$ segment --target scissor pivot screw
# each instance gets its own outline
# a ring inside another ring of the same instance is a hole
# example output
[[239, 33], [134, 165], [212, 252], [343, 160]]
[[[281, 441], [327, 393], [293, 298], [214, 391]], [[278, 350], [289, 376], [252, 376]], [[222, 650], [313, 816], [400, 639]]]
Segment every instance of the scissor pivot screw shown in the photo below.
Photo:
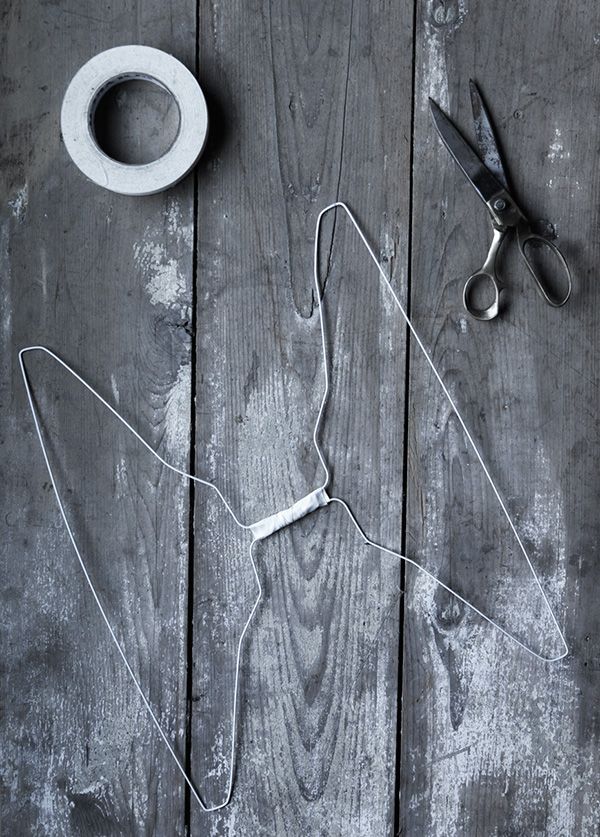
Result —
[[507, 205], [505, 200], [501, 198], [499, 198], [494, 201], [493, 208], [497, 211], [502, 211], [507, 208], [506, 207]]

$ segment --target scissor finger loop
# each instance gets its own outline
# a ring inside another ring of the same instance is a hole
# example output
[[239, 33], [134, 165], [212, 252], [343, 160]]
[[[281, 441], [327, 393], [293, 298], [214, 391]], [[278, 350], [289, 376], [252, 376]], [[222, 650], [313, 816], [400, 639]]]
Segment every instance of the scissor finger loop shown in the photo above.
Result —
[[[532, 232], [528, 224], [524, 222], [517, 228], [517, 238], [520, 253], [531, 275], [542, 298], [551, 306], [557, 308], [562, 307], [569, 299], [572, 289], [572, 279], [568, 264], [562, 253], [554, 243], [548, 239]], [[555, 297], [546, 279], [545, 275], [539, 271], [535, 264], [529, 257], [527, 251], [529, 246], [537, 245], [546, 248], [553, 256], [559, 266], [566, 285], [566, 291], [562, 297]]]
[[[507, 231], [505, 227], [494, 225], [493, 230], [493, 236], [485, 262], [480, 270], [472, 274], [467, 280], [463, 289], [463, 304], [466, 311], [477, 320], [488, 321], [495, 318], [500, 310], [500, 295], [503, 288], [496, 271], [496, 264], [497, 256], [504, 240]], [[485, 307], [478, 306], [474, 301], [476, 297], [489, 296], [489, 288], [490, 284], [493, 292], [493, 298], [491, 303]]]
[[[463, 303], [466, 310], [471, 316], [480, 321], [488, 321], [493, 319], [498, 315], [500, 308], [500, 296], [503, 289], [496, 276], [492, 273], [481, 270], [471, 275], [467, 280], [464, 286], [463, 293]], [[493, 291], [493, 300], [487, 307], [481, 308], [476, 306], [473, 302], [473, 298], [476, 292], [486, 285], [492, 287]]]

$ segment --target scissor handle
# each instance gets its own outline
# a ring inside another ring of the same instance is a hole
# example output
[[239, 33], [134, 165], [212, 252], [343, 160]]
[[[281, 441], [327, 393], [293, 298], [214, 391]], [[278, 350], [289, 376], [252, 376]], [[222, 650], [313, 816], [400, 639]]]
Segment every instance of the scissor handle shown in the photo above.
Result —
[[[481, 269], [472, 274], [467, 280], [463, 289], [463, 304], [467, 312], [476, 319], [483, 321], [493, 320], [498, 314], [500, 309], [500, 297], [503, 287], [497, 276], [495, 267], [497, 255], [506, 235], [506, 228], [494, 225], [493, 238], [485, 262]], [[472, 304], [472, 296], [476, 288], [480, 288], [485, 284], [491, 284], [493, 290], [494, 298], [490, 305], [484, 308], [479, 308]]]
[[[493, 319], [498, 315], [500, 308], [500, 295], [503, 289], [495, 274], [482, 269], [471, 275], [467, 280], [464, 286], [463, 293], [463, 303], [466, 310], [470, 315], [476, 319], [483, 321], [488, 321]], [[485, 284], [491, 284], [493, 289], [494, 297], [490, 305], [485, 308], [479, 308], [474, 306], [472, 302], [472, 295], [477, 287], [481, 287]]]
[[[539, 292], [545, 301], [553, 307], [561, 307], [568, 301], [572, 288], [572, 281], [569, 267], [563, 255], [556, 245], [548, 239], [540, 235], [533, 233], [527, 221], [522, 221], [517, 228], [517, 236], [520, 253], [532, 276]], [[527, 254], [528, 246], [534, 243], [546, 248], [550, 251], [560, 267], [562, 275], [566, 278], [566, 292], [563, 297], [558, 299], [554, 296], [550, 287]]]

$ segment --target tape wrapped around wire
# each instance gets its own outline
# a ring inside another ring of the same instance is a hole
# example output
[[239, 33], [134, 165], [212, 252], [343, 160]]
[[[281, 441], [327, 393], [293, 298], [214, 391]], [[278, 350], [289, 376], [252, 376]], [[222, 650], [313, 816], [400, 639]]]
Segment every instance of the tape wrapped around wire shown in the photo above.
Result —
[[[61, 114], [61, 127], [63, 139], [68, 152], [76, 166], [93, 182], [111, 191], [126, 195], [149, 195], [165, 190], [183, 178], [195, 164], [203, 151], [208, 130], [208, 116], [205, 98], [196, 79], [184, 65], [171, 55], [152, 47], [137, 45], [128, 45], [113, 48], [98, 54], [81, 67], [70, 83], [64, 97]], [[100, 99], [112, 86], [131, 79], [143, 79], [157, 84], [172, 95], [179, 110], [179, 130], [171, 147], [159, 159], [139, 165], [126, 164], [110, 158], [99, 147], [94, 134], [94, 114]]]

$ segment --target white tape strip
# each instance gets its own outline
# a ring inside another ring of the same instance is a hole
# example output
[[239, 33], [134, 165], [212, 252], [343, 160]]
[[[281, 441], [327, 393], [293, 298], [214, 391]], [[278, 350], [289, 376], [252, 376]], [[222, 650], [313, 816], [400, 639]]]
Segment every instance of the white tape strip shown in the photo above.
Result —
[[315, 490], [299, 500], [290, 507], [278, 512], [255, 523], [249, 527], [253, 535], [255, 541], [264, 539], [275, 532], [287, 526], [319, 508], [328, 504], [330, 500], [324, 487]]
[[[93, 57], [76, 73], [65, 94], [61, 114], [61, 130], [67, 151], [80, 170], [93, 182], [114, 192], [127, 195], [147, 195], [162, 191], [182, 179], [196, 163], [204, 147], [208, 129], [208, 116], [205, 98], [197, 81], [185, 66], [172, 56], [158, 49], [137, 45], [128, 45], [107, 50]], [[168, 91], [174, 98], [179, 110], [179, 131], [170, 149], [158, 159], [141, 165], [129, 165], [112, 159], [99, 148], [94, 135], [94, 113], [98, 102], [110, 87], [130, 79], [143, 79], [153, 82]]]

